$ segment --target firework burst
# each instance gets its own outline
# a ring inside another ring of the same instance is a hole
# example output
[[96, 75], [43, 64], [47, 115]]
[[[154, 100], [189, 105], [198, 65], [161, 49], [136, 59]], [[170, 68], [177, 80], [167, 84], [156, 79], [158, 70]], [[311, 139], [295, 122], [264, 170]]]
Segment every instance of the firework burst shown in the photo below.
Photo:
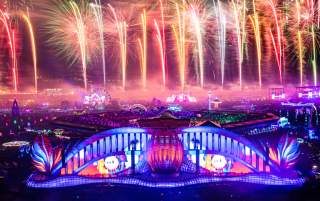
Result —
[[48, 36], [48, 42], [50, 46], [54, 47], [58, 56], [63, 56], [72, 64], [80, 61], [82, 64], [82, 75], [85, 89], [87, 89], [87, 66], [90, 61], [91, 56], [95, 54], [99, 49], [99, 33], [95, 25], [95, 16], [90, 12], [92, 9], [89, 3], [85, 1], [80, 1], [78, 4], [73, 1], [58, 1], [47, 7], [46, 6], [45, 12], [47, 19], [45, 28], [44, 28]]

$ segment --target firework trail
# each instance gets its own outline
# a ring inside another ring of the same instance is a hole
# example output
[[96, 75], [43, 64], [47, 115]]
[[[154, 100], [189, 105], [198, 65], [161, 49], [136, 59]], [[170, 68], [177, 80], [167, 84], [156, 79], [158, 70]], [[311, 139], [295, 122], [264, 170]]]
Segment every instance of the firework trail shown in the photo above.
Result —
[[142, 41], [139, 37], [138, 41], [140, 49], [141, 59], [140, 58], [141, 68], [141, 75], [142, 85], [145, 90], [147, 83], [146, 84], [147, 79], [147, 19], [146, 12], [145, 9], [141, 15], [141, 23], [143, 32], [142, 36], [143, 34]]
[[[314, 76], [313, 75], [314, 86], [317, 86], [317, 68], [316, 55], [316, 51], [315, 36], [316, 38], [315, 33], [315, 25], [313, 22], [311, 27], [312, 37], [312, 45], [313, 49], [312, 53], [313, 57], [312, 55], [312, 62], [313, 74]], [[311, 7], [311, 12], [314, 14], [315, 13], [314, 8], [314, 2], [312, 1], [310, 2], [308, 1]], [[314, 17], [313, 15], [312, 17]]]
[[86, 1], [78, 1], [80, 3], [75, 3], [75, 1], [56, 1], [49, 3], [44, 3], [43, 8], [44, 11], [43, 16], [46, 20], [43, 29], [46, 33], [47, 38], [47, 42], [51, 47], [55, 48], [56, 53], [59, 57], [63, 57], [72, 65], [78, 61], [81, 65], [81, 76], [84, 88], [87, 89], [88, 85], [88, 80], [87, 75], [88, 71], [87, 67], [91, 59], [91, 56], [100, 55], [100, 54], [96, 52], [101, 50], [99, 32], [98, 34], [96, 19], [92, 11], [92, 6]]
[[69, 2], [74, 16], [76, 20], [77, 29], [75, 30], [77, 34], [79, 44], [80, 48], [82, 64], [83, 78], [84, 83], [84, 87], [87, 91], [87, 59], [86, 34], [85, 26], [80, 10], [78, 6], [74, 1], [71, 1]]
[[33, 62], [34, 72], [34, 89], [36, 94], [38, 91], [38, 75], [37, 58], [37, 52], [35, 39], [35, 35], [34, 33], [32, 24], [30, 19], [28, 15], [22, 14], [22, 18], [26, 23], [29, 31], [31, 46]]
[[119, 40], [120, 50], [121, 59], [122, 81], [122, 88], [125, 89], [126, 87], [126, 77], [127, 59], [127, 23], [124, 21], [119, 21], [116, 13], [114, 8], [109, 4], [108, 5], [108, 6], [112, 13], [114, 17], [115, 23], [117, 28]]
[[201, 23], [198, 15], [196, 9], [192, 6], [191, 5], [192, 19], [192, 23], [195, 29], [196, 35], [197, 47], [199, 63], [200, 71], [200, 86], [203, 87], [204, 87], [204, 61], [203, 44], [203, 40], [201, 30]]
[[225, 78], [225, 58], [226, 40], [226, 19], [225, 15], [222, 10], [220, 0], [218, 0], [217, 3], [214, 0], [213, 2], [216, 16], [218, 20], [218, 28], [219, 26], [218, 33], [219, 44], [220, 54], [220, 60], [221, 78], [221, 83], [222, 87], [224, 86]]
[[[160, 4], [161, 21], [162, 27], [162, 41], [163, 53], [164, 63], [163, 61], [164, 77], [164, 81], [166, 81], [166, 72], [167, 64], [166, 47], [166, 41], [165, 26], [164, 9], [162, 0], [159, 0]], [[165, 83], [164, 85], [164, 90], [165, 88]]]
[[161, 65], [162, 75], [163, 87], [165, 90], [166, 86], [166, 74], [165, 59], [163, 43], [163, 39], [160, 31], [159, 26], [156, 20], [154, 18], [154, 23], [156, 30], [156, 35], [159, 47], [159, 51], [161, 56]]
[[281, 84], [283, 83], [282, 70], [282, 52], [283, 54], [282, 47], [282, 37], [281, 26], [279, 22], [279, 19], [275, 3], [272, 1], [274, 0], [268, 0], [268, 3], [272, 10], [273, 15], [276, 28], [276, 30], [277, 38], [276, 36], [277, 41], [275, 41], [275, 37], [271, 29], [270, 30], [270, 34], [272, 39], [272, 43], [274, 48], [277, 62], [279, 73], [279, 79]]
[[242, 60], [243, 61], [245, 55], [244, 53], [246, 49], [247, 51], [246, 44], [246, 30], [247, 32], [246, 27], [247, 16], [246, 12], [247, 10], [247, 5], [246, 0], [243, 0], [243, 4], [242, 13], [241, 23], [240, 23], [242, 26], [241, 32], [242, 34], [242, 46], [241, 50]]
[[164, 9], [163, 3], [162, 0], [159, 0], [160, 7], [161, 21], [161, 33], [158, 24], [156, 20], [154, 20], [154, 22], [156, 29], [157, 33], [156, 37], [159, 44], [161, 59], [162, 74], [163, 82], [163, 87], [165, 90], [166, 86], [166, 72], [167, 74], [166, 65], [166, 41], [165, 28]]
[[232, 0], [232, 4], [234, 16], [236, 33], [237, 37], [238, 54], [239, 58], [238, 60], [239, 78], [239, 86], [241, 90], [242, 88], [242, 65], [244, 57], [244, 50], [245, 32], [246, 12], [246, 2], [245, 0], [243, 1], [243, 5], [242, 7], [238, 0], [236, 3], [234, 0]]
[[103, 76], [103, 82], [104, 88], [106, 85], [106, 64], [105, 53], [105, 49], [104, 30], [103, 15], [101, 1], [99, 0], [95, 0], [95, 4], [91, 4], [92, 9], [95, 16], [96, 21], [99, 34], [101, 53], [102, 64]]
[[13, 71], [14, 83], [14, 89], [16, 93], [18, 90], [18, 73], [17, 64], [16, 47], [16, 36], [14, 28], [12, 31], [12, 43], [13, 57], [14, 58], [13, 61], [13, 66], [14, 66], [12, 70]]
[[259, 83], [260, 89], [262, 86], [262, 78], [261, 61], [262, 57], [261, 48], [261, 36], [260, 29], [259, 18], [255, 8], [255, 1], [253, 0], [253, 16], [249, 16], [249, 18], [252, 24], [254, 31], [256, 46], [257, 53], [258, 67], [258, 71]]
[[185, 1], [183, 0], [183, 2], [182, 9], [180, 9], [178, 4], [176, 2], [176, 13], [178, 20], [178, 27], [177, 29], [175, 25], [172, 25], [172, 27], [174, 34], [177, 48], [178, 56], [179, 69], [180, 81], [181, 88], [183, 91], [185, 87], [185, 83], [186, 61], [186, 34], [185, 5]]
[[9, 42], [11, 56], [11, 60], [13, 80], [14, 91], [17, 92], [18, 79], [17, 70], [16, 52], [15, 39], [15, 31], [11, 29], [9, 21], [9, 15], [1, 10], [0, 11], [0, 20], [4, 26], [6, 31]]
[[[299, 3], [298, 0], [294, 3], [296, 3], [296, 9], [297, 15], [293, 15], [292, 17], [298, 18], [293, 21], [293, 22], [295, 26], [298, 31], [298, 46], [301, 50], [298, 54], [301, 59], [305, 57], [304, 53], [304, 49], [308, 48], [308, 52], [310, 52], [311, 64], [312, 68], [313, 80], [313, 84], [317, 86], [317, 63], [316, 59], [317, 55], [316, 36], [317, 35], [316, 31], [317, 25], [317, 13], [315, 7], [315, 2], [310, 0], [304, 1], [299, 1]], [[301, 68], [300, 70], [300, 78], [301, 76], [301, 72], [303, 72]], [[297, 30], [292, 30], [293, 32], [297, 32]], [[302, 63], [302, 61], [299, 62]]]
[[301, 8], [299, 0], [296, 0], [296, 7], [297, 17], [298, 33], [297, 31], [298, 37], [297, 35], [298, 41], [298, 54], [299, 60], [300, 78], [300, 86], [303, 86], [303, 74], [304, 70], [303, 67], [304, 55], [303, 51], [302, 36], [301, 31], [299, 25], [300, 27], [301, 19]]

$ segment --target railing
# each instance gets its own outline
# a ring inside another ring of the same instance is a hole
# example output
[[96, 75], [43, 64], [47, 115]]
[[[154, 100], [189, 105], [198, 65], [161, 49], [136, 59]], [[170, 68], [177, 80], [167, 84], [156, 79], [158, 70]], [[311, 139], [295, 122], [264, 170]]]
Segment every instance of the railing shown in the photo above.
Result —
[[[267, 151], [260, 149], [260, 150], [249, 141], [247, 139], [225, 129], [210, 127], [193, 127], [191, 128], [183, 129], [181, 133], [177, 135], [182, 142], [185, 151], [196, 150], [200, 150], [210, 154], [220, 154], [240, 162], [255, 172], [263, 172], [278, 171], [277, 166], [269, 159]], [[126, 127], [109, 130], [95, 135], [89, 138], [72, 148], [70, 152], [65, 154], [60, 163], [53, 169], [53, 174], [77, 174], [94, 162], [109, 156], [121, 154], [125, 151], [129, 151], [133, 149], [136, 151], [147, 152], [147, 144], [153, 134], [148, 133], [146, 129]]]
[[147, 133], [145, 129], [135, 128], [131, 128], [126, 128], [114, 129], [100, 133], [89, 138], [74, 147], [70, 152], [65, 155], [62, 160], [53, 171], [53, 174], [75, 174], [80, 172], [93, 162], [111, 155], [116, 155], [125, 151], [129, 151], [132, 145], [136, 151], [140, 151], [145, 152], [146, 150], [148, 140], [151, 138], [151, 135]]
[[252, 170], [256, 172], [261, 172], [278, 171], [277, 166], [273, 162], [269, 160], [268, 154], [263, 150], [258, 149], [249, 141], [247, 139], [229, 131], [224, 129], [211, 127], [194, 127], [192, 128], [188, 128], [183, 130], [181, 134], [178, 135], [184, 146], [184, 150], [199, 150], [204, 151], [207, 153], [214, 153], [219, 154], [230, 157], [242, 163]]

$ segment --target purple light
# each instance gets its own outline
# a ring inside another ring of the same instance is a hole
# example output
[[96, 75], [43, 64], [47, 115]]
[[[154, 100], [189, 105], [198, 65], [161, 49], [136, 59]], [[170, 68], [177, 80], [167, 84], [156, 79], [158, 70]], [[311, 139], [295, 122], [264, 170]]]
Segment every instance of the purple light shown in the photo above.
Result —
[[290, 168], [294, 166], [297, 161], [298, 158], [300, 153], [299, 150], [299, 144], [295, 139], [289, 138], [289, 136], [288, 135], [284, 135], [280, 140], [279, 142], [278, 149], [278, 155], [279, 165], [282, 167], [286, 168]]
[[[49, 154], [50, 159], [53, 163], [49, 165], [49, 168], [42, 168], [45, 175], [53, 174], [53, 177], [47, 177], [40, 173], [34, 174], [28, 179], [27, 185], [31, 187], [42, 188], [61, 187], [95, 183], [108, 183], [132, 185], [137, 185], [149, 187], [175, 187], [218, 182], [241, 182], [254, 183], [268, 185], [301, 185], [305, 179], [298, 178], [296, 172], [290, 169], [295, 163], [299, 155], [298, 146], [295, 140], [286, 136], [282, 137], [276, 149], [270, 149], [270, 160], [266, 160], [266, 151], [257, 147], [245, 138], [227, 130], [213, 127], [194, 127], [183, 129], [181, 134], [174, 138], [172, 143], [168, 143], [166, 135], [157, 142], [159, 146], [144, 146], [149, 142], [152, 137], [152, 130], [148, 131], [140, 128], [126, 127], [110, 130], [97, 134], [76, 145], [66, 154], [64, 160], [67, 165], [64, 165], [60, 156], [59, 160]], [[211, 166], [218, 170], [218, 173], [226, 173], [220, 175], [215, 173], [207, 175], [207, 172], [198, 172], [201, 174], [196, 174], [192, 171], [186, 171], [186, 168], [180, 169], [178, 163], [173, 163], [172, 168], [178, 168], [173, 171], [181, 174], [173, 180], [168, 177], [163, 177], [166, 179], [157, 179], [150, 176], [150, 167], [144, 171], [140, 171], [143, 166], [147, 162], [158, 161], [162, 162], [155, 164], [166, 165], [170, 160], [174, 162], [178, 161], [194, 169], [197, 164], [193, 159], [193, 163], [187, 164], [190, 159], [185, 153], [190, 152], [199, 153], [199, 165], [203, 168], [203, 154], [212, 154], [212, 158], [206, 158], [206, 162]], [[123, 174], [115, 175], [111, 178], [105, 178], [97, 177], [96, 174], [88, 174], [91, 176], [82, 177], [81, 171], [97, 172], [88, 168], [97, 161], [103, 159], [102, 163], [103, 167], [111, 171], [119, 167], [119, 162], [116, 156], [120, 150], [129, 151], [128, 148], [134, 139], [136, 143], [133, 155], [127, 155], [127, 158], [136, 157], [134, 169], [138, 172], [143, 172], [146, 174], [139, 174], [131, 175]], [[52, 149], [46, 149], [50, 144], [42, 140], [35, 143], [34, 148], [42, 152], [34, 152], [41, 162], [49, 158], [46, 153], [54, 153]], [[219, 171], [230, 165], [232, 160], [236, 161], [237, 165], [234, 172], [226, 171]], [[75, 168], [73, 162], [87, 158], [85, 161]], [[181, 155], [177, 153], [175, 143], [180, 144], [181, 140]], [[251, 171], [240, 171], [243, 165]], [[162, 148], [166, 144], [175, 149]], [[140, 157], [147, 153], [148, 160], [144, 157]], [[38, 142], [42, 142], [41, 146], [37, 147]], [[200, 143], [197, 147], [195, 142]], [[200, 144], [204, 142], [208, 144]], [[176, 134], [174, 131], [172, 135]]]
[[143, 176], [111, 178], [92, 178], [77, 176], [64, 176], [45, 181], [38, 181], [33, 178], [37, 175], [32, 175], [28, 178], [27, 182], [27, 186], [34, 188], [57, 188], [75, 186], [83, 185], [88, 184], [97, 184], [101, 183], [110, 184], [118, 184], [140, 186], [148, 187], [153, 188], [171, 188], [188, 186], [200, 184], [204, 184], [224, 182], [239, 182], [256, 184], [278, 186], [301, 186], [304, 182], [304, 178], [293, 177], [295, 178], [287, 177], [282, 177], [274, 175], [264, 174], [247, 174], [249, 175], [233, 176], [212, 176], [200, 175], [196, 177], [182, 177], [181, 180], [176, 179], [173, 181], [165, 181], [153, 180], [152, 177], [143, 177]]
[[297, 92], [298, 98], [314, 99], [319, 98], [320, 98], [320, 90], [319, 86], [308, 86], [306, 87], [297, 87]]
[[167, 96], [166, 102], [171, 103], [181, 103], [185, 102], [189, 103], [193, 103], [197, 102], [197, 99], [193, 96], [181, 93], [182, 94], [174, 94], [168, 97]]
[[36, 138], [34, 143], [32, 146], [31, 151], [32, 149], [32, 153], [31, 155], [34, 166], [36, 167], [38, 171], [49, 174], [51, 173], [53, 169], [56, 165], [61, 159], [61, 150], [57, 148], [58, 149], [54, 149], [51, 144], [48, 138], [42, 135], [42, 136]]
[[93, 93], [93, 94], [85, 96], [84, 95], [84, 99], [83, 103], [86, 105], [94, 106], [98, 105], [102, 105], [105, 104], [106, 100], [106, 97], [104, 95], [100, 95], [96, 93]]
[[279, 95], [273, 94], [272, 94], [271, 98], [272, 100], [276, 100], [279, 99], [277, 100], [281, 99], [285, 99], [286, 97], [287, 96], [283, 93]]

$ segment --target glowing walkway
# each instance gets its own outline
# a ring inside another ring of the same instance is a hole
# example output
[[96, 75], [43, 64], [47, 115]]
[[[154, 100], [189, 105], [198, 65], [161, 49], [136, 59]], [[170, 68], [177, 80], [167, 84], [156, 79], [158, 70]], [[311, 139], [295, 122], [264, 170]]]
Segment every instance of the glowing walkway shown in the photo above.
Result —
[[88, 184], [106, 184], [127, 185], [131, 185], [147, 187], [154, 188], [171, 188], [188, 186], [201, 184], [237, 182], [235, 183], [249, 183], [265, 185], [278, 186], [301, 186], [304, 182], [304, 178], [287, 178], [273, 175], [265, 174], [249, 174], [251, 175], [231, 176], [215, 176], [195, 175], [191, 175], [179, 176], [175, 178], [167, 179], [169, 178], [162, 179], [158, 177], [153, 178], [149, 175], [132, 176], [128, 176], [113, 178], [92, 178], [77, 176], [61, 176], [47, 181], [35, 180], [36, 175], [31, 175], [27, 182], [27, 186], [35, 188], [55, 188], [76, 186]]

